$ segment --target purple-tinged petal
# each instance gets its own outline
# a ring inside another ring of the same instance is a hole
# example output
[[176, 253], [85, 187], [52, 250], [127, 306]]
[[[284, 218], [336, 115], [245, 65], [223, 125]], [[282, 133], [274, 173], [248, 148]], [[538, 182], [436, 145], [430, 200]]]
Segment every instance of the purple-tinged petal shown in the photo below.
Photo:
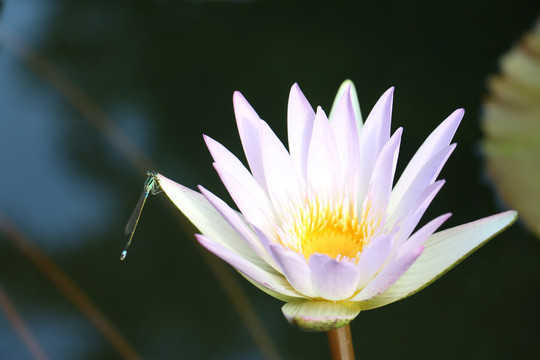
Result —
[[428, 137], [420, 147], [408, 164], [394, 188], [390, 205], [389, 206], [389, 211], [398, 206], [402, 198], [408, 193], [417, 173], [421, 171], [430, 160], [443, 150], [448, 147], [464, 115], [464, 109], [459, 109], [455, 111], [436, 128]]
[[237, 157], [221, 144], [210, 137], [203, 134], [203, 138], [214, 160], [219, 166], [230, 174], [234, 174], [236, 178], [248, 188], [251, 189], [260, 194], [260, 196], [264, 196], [264, 189], [256, 181], [251, 174], [245, 167]]
[[393, 180], [396, 168], [402, 131], [402, 128], [399, 128], [385, 145], [382, 150], [373, 170], [368, 193], [371, 203], [375, 206], [380, 207], [379, 211], [385, 211], [392, 190]]
[[[400, 197], [400, 201], [397, 205], [395, 202], [396, 196], [393, 190], [390, 196], [390, 201], [388, 211], [389, 215], [389, 223], [392, 223], [404, 217], [406, 214], [414, 211], [413, 207], [416, 202], [417, 204], [418, 197], [428, 186], [432, 184], [442, 169], [445, 163], [457, 145], [453, 144], [443, 149], [429, 160], [424, 165], [414, 176], [414, 178], [410, 183], [407, 193]], [[390, 208], [393, 202], [393, 208]]]
[[[281, 274], [258, 267], [232, 251], [217, 243], [207, 236], [196, 234], [197, 240], [207, 249], [228, 263], [250, 280], [261, 285], [262, 290], [268, 289], [272, 292], [271, 295], [276, 297], [281, 300], [286, 301], [302, 298], [302, 296], [295, 291]], [[277, 293], [279, 297], [275, 295]]]
[[265, 230], [271, 228], [276, 219], [274, 211], [264, 191], [255, 182], [255, 186], [251, 183], [247, 182], [243, 182], [230, 172], [223, 168], [218, 164], [214, 162], [214, 166], [219, 176], [238, 208], [250, 223], [259, 227]]
[[396, 283], [379, 296], [360, 304], [363, 310], [372, 309], [400, 300], [419, 291], [437, 279], [488, 241], [513, 223], [517, 218], [517, 211], [508, 211], [435, 233], [424, 244], [425, 250], [422, 255]]
[[202, 233], [211, 238], [222, 246], [229, 249], [252, 263], [264, 268], [270, 268], [261, 258], [230, 225], [203, 195], [197, 192], [187, 188], [159, 174], [158, 176], [160, 187], [177, 207]]
[[261, 242], [249, 224], [247, 224], [245, 218], [239, 213], [228, 206], [225, 202], [203, 187], [199, 185], [199, 190], [219, 213], [228, 223], [239, 236], [238, 241], [234, 243], [229, 242], [231, 248], [235, 249], [239, 249], [249, 245], [253, 251], [254, 251], [266, 262], [276, 270], [277, 266], [274, 261], [265, 250]]
[[420, 220], [434, 198], [443, 186], [445, 182], [444, 180], [439, 180], [429, 186], [423, 191], [419, 195], [411, 209], [404, 217], [400, 219], [399, 228], [398, 239], [396, 243], [397, 246], [401, 246], [402, 243], [407, 240], [418, 224]]
[[427, 239], [451, 216], [451, 212], [440, 216], [432, 220], [414, 233], [404, 244], [402, 244], [398, 250], [397, 255], [398, 257], [405, 253], [409, 252], [418, 247], [422, 246]]
[[360, 167], [359, 172], [361, 176], [359, 180], [359, 188], [358, 197], [361, 204], [364, 197], [367, 192], [370, 180], [369, 174], [371, 174], [381, 150], [390, 138], [390, 128], [394, 88], [390, 87], [381, 97], [375, 105], [368, 117], [360, 133], [359, 144], [359, 165]]
[[388, 259], [393, 250], [394, 240], [391, 235], [381, 235], [371, 240], [370, 244], [364, 249], [358, 262], [357, 266], [359, 274], [359, 280], [357, 285], [357, 289], [361, 289], [366, 286], [369, 281], [371, 281]]
[[233, 93], [233, 101], [236, 120], [238, 129], [244, 152], [255, 180], [264, 188], [266, 188], [264, 180], [264, 172], [262, 166], [260, 150], [259, 128], [259, 122], [260, 118], [255, 111], [239, 91]]
[[316, 114], [312, 136], [309, 150], [307, 170], [309, 182], [313, 187], [323, 193], [328, 191], [338, 184], [338, 179], [340, 179], [340, 173], [339, 158], [336, 141], [330, 124], [323, 110], [319, 107]]
[[297, 170], [288, 152], [274, 132], [270, 128], [267, 123], [261, 120], [260, 125], [261, 153], [267, 188], [267, 192], [276, 210], [291, 201], [295, 203], [300, 202], [300, 194]]
[[272, 256], [281, 269], [283, 274], [287, 279], [294, 289], [304, 296], [311, 298], [316, 297], [316, 293], [313, 288], [311, 281], [311, 272], [303, 256], [294, 251], [287, 249], [280, 244], [271, 244], [270, 249]]
[[356, 89], [353, 82], [350, 80], [345, 80], [340, 86], [337, 93], [332, 106], [329, 117], [331, 122], [334, 117], [334, 115], [337, 109], [338, 105], [346, 91], [348, 91], [349, 95], [352, 105], [356, 121], [356, 128], [358, 135], [363, 127], [363, 119], [361, 113], [360, 106]]
[[318, 296], [327, 300], [336, 301], [344, 300], [350, 298], [355, 292], [359, 277], [359, 273], [356, 265], [346, 260], [341, 261], [331, 258], [325, 254], [321, 254], [315, 253], [309, 259], [309, 267], [311, 270], [312, 281], [314, 289]]
[[420, 246], [402, 254], [389, 262], [368, 285], [355, 296], [351, 301], [365, 301], [375, 297], [382, 293], [397, 281], [410, 267], [422, 253], [424, 247]]
[[[252, 225], [252, 227], [256, 234], [258, 239], [260, 242], [263, 248], [268, 255], [268, 256], [272, 257], [271, 246], [271, 245], [277, 243], [273, 240], [272, 240], [270, 236], [275, 236], [274, 233], [274, 229], [272, 228], [270, 232], [266, 232], [262, 229], [254, 225]], [[281, 269], [277, 271], [281, 272]], [[272, 235], [267, 235], [267, 233]]]
[[304, 257], [296, 252], [285, 247], [271, 238], [274, 234], [270, 235], [270, 236], [261, 229], [253, 225], [253, 228], [264, 249], [269, 255], [277, 266], [276, 270], [285, 276], [294, 288], [307, 297], [313, 297], [314, 293], [310, 277], [310, 271], [304, 258]]
[[307, 162], [309, 147], [313, 126], [315, 115], [316, 114], [296, 83], [292, 87], [289, 95], [288, 110], [288, 142], [290, 154], [296, 167], [303, 178], [305, 179], [307, 175]]
[[333, 117], [329, 120], [336, 139], [339, 139], [337, 145], [342, 173], [342, 177], [346, 179], [352, 179], [353, 182], [357, 180], [358, 173], [359, 152], [357, 122], [351, 98], [351, 85], [346, 87], [341, 99], [333, 110]]

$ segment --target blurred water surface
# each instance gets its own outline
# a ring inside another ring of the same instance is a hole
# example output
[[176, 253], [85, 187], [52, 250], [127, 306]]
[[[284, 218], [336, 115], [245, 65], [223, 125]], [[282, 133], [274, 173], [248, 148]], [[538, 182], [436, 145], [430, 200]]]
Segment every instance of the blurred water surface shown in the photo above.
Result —
[[[126, 262], [118, 261], [124, 243], [123, 228], [140, 194], [148, 165], [193, 189], [199, 183], [231, 202], [211, 165], [201, 134], [207, 133], [240, 156], [241, 148], [234, 122], [232, 92], [239, 89], [282, 139], [286, 140], [286, 103], [290, 86], [297, 81], [312, 104], [329, 110], [336, 90], [346, 77], [356, 82], [364, 118], [386, 88], [396, 85], [393, 128], [405, 127], [399, 165], [401, 170], [426, 135], [457, 107], [464, 107], [467, 114], [454, 140], [459, 144], [441, 176], [448, 182], [426, 215], [426, 219], [448, 211], [455, 214], [444, 227], [470, 221], [503, 210], [484, 175], [482, 158], [477, 149], [481, 135], [477, 118], [487, 75], [497, 70], [497, 57], [531, 27], [540, 7], [536, 1], [497, 1], [486, 4], [458, 1], [435, 5], [431, 2], [403, 3], [356, 2], [348, 5], [327, 2], [249, 1], [245, 2], [115, 1], [90, 2], [5, 0], [0, 20], [0, 163], [4, 170], [0, 195], [0, 292], [7, 297], [43, 351], [51, 359], [118, 359], [132, 351], [146, 359], [256, 359], [278, 354], [283, 359], [329, 358], [325, 334], [306, 334], [290, 327], [281, 316], [280, 302], [265, 295], [230, 271], [252, 306], [272, 344], [259, 333], [257, 342], [253, 340], [253, 331], [242, 322], [224, 289], [219, 260], [204, 256], [186, 224], [162, 195], [149, 198]], [[483, 358], [499, 359], [539, 357], [540, 244], [520, 226], [514, 226], [437, 282], [408, 300], [362, 314], [351, 324], [358, 358], [384, 359]], [[20, 339], [5, 310], [0, 313], [0, 359], [32, 359], [31, 349]], [[80, 305], [58, 288], [51, 265], [60, 268], [101, 315], [86, 316]], [[22, 251], [12, 239], [24, 237], [52, 262], [43, 262], [33, 249]], [[117, 333], [104, 331], [96, 321], [102, 314]]]

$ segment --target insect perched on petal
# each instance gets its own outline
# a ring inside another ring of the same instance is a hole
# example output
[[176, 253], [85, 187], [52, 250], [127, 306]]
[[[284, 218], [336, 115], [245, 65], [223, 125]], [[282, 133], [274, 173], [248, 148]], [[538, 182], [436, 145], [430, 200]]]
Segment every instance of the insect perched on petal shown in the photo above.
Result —
[[417, 230], [417, 225], [430, 203], [445, 182], [436, 178], [455, 147], [451, 140], [464, 114], [463, 110], [456, 110], [433, 131], [419, 149], [394, 185], [394, 178], [402, 132], [401, 127], [391, 135], [390, 128], [394, 88], [386, 90], [363, 123], [354, 85], [346, 80], [339, 90], [329, 118], [320, 107], [314, 111], [296, 83], [291, 88], [288, 109], [288, 150], [238, 91], [233, 98], [238, 129], [249, 168], [223, 146], [208, 136], [204, 138], [214, 160], [214, 166], [237, 207], [239, 212], [201, 186], [198, 193], [157, 174], [157, 178], [162, 190], [202, 233], [195, 236], [202, 245], [227, 262], [258, 288], [285, 302], [282, 311], [291, 323], [308, 330], [325, 331], [346, 325], [362, 311], [385, 305], [406, 297], [423, 288], [514, 221], [517, 215], [513, 210], [435, 233], [451, 214], [441, 215]]

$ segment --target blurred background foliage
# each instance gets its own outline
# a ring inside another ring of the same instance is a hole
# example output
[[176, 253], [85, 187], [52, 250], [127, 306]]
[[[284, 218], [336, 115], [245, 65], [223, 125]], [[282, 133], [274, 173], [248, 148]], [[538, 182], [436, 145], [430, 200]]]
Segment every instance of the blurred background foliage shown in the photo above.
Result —
[[485, 100], [482, 115], [482, 127], [485, 134], [482, 146], [486, 159], [486, 167], [503, 201], [520, 212], [520, 219], [536, 236], [540, 238], [540, 208], [537, 203], [540, 196], [540, 155], [540, 20], [533, 29], [525, 34], [500, 60], [501, 72], [490, 76], [488, 83], [489, 97]]
[[[484, 174], [484, 161], [479, 150], [481, 101], [486, 95], [486, 75], [498, 71], [498, 58], [532, 26], [540, 8], [537, 1], [367, 2], [219, 1], [12, 1], [4, 1], [0, 21], [0, 163], [3, 169], [0, 208], [0, 359], [113, 359], [139, 356], [148, 359], [256, 359], [261, 358], [328, 359], [326, 335], [305, 333], [288, 326], [280, 311], [281, 303], [260, 292], [219, 261], [201, 251], [189, 227], [163, 196], [150, 197], [126, 262], [119, 262], [124, 226], [142, 190], [145, 172], [150, 167], [192, 188], [199, 183], [230, 201], [211, 165], [201, 134], [206, 133], [241, 155], [232, 106], [232, 92], [239, 89], [282, 139], [286, 140], [286, 103], [290, 86], [297, 81], [313, 106], [321, 105], [328, 112], [340, 82], [349, 77], [356, 84], [364, 117], [387, 87], [396, 86], [392, 128], [405, 127], [399, 166], [403, 167], [429, 132], [458, 106], [466, 109], [466, 116], [455, 138], [459, 145], [440, 176], [448, 181], [424, 218], [451, 211], [454, 215], [445, 226], [471, 221], [505, 209]], [[539, 358], [540, 243], [519, 224], [508, 230], [441, 279], [412, 298], [362, 314], [351, 324], [358, 359]]]

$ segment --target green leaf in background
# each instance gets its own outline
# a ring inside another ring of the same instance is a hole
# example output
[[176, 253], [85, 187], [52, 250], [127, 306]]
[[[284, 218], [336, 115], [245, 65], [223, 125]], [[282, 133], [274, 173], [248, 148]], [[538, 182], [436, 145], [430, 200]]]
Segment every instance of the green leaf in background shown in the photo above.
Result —
[[540, 237], [540, 74], [540, 22], [537, 22], [535, 28], [524, 36], [522, 40], [501, 58], [501, 74], [493, 76], [489, 79], [490, 96], [485, 100], [482, 123], [485, 136], [482, 146], [487, 162], [487, 169], [503, 201], [510, 207], [519, 211], [520, 217], [528, 228], [538, 237]]

